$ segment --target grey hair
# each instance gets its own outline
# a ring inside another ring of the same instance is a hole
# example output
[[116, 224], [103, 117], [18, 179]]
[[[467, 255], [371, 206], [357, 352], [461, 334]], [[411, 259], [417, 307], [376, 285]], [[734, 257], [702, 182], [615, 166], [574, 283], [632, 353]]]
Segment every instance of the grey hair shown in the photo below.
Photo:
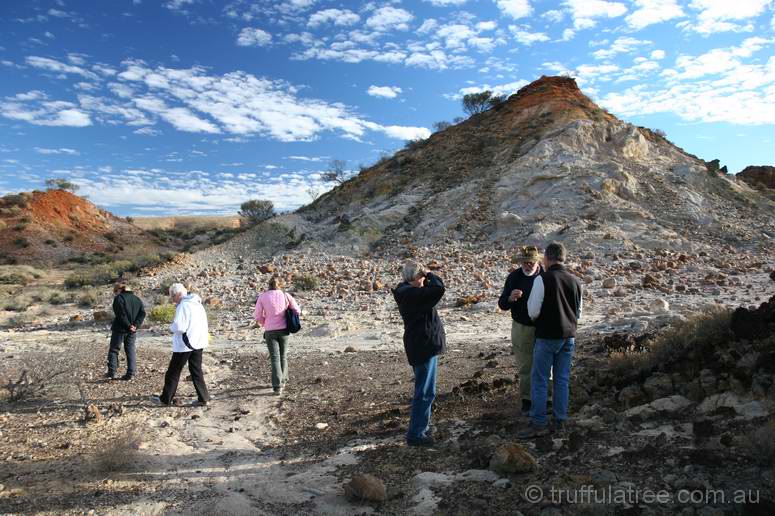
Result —
[[186, 296], [188, 292], [184, 285], [180, 283], [173, 283], [169, 288], [169, 295], [172, 297], [176, 297], [177, 295]]
[[553, 242], [547, 246], [544, 253], [547, 259], [557, 262], [562, 263], [565, 261], [567, 253], [564, 245], [558, 242]]
[[414, 280], [419, 276], [425, 275], [427, 271], [424, 265], [414, 261], [409, 261], [404, 264], [402, 271], [402, 279], [406, 282], [410, 282]]

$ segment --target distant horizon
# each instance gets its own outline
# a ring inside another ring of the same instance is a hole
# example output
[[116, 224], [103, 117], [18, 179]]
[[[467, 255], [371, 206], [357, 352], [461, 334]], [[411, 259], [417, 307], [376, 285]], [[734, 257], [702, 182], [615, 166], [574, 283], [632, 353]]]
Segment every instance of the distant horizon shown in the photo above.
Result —
[[42, 188], [45, 178], [62, 177], [79, 184], [81, 193], [122, 217], [234, 213], [245, 199], [271, 199], [279, 209], [292, 211], [333, 186], [321, 178], [331, 159], [344, 160], [351, 174], [402, 148], [405, 141], [430, 136], [435, 123], [462, 116], [461, 96], [486, 90], [506, 96], [543, 75], [574, 76], [584, 94], [625, 122], [666, 132], [669, 141], [706, 161], [718, 159], [734, 174], [751, 165], [775, 165], [775, 1], [749, 0], [742, 4], [717, 0], [419, 0], [387, 5], [307, 0], [252, 2], [232, 0], [223, 4], [204, 0], [125, 0], [85, 7], [69, 0], [35, 0], [0, 5], [0, 180], [0, 194]]

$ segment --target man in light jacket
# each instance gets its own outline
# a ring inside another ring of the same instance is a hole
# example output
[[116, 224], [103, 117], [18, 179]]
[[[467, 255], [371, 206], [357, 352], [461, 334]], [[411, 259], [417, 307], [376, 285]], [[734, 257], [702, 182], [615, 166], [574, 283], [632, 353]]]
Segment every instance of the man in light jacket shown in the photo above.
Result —
[[177, 305], [174, 318], [170, 328], [173, 334], [173, 354], [166, 373], [164, 386], [161, 396], [151, 398], [156, 403], [162, 405], [172, 405], [183, 366], [188, 362], [190, 375], [196, 391], [198, 399], [193, 405], [200, 406], [206, 406], [210, 399], [207, 389], [202, 369], [202, 358], [203, 350], [208, 344], [208, 323], [206, 313], [198, 295], [188, 293], [185, 287], [178, 282], [169, 287], [170, 298]]

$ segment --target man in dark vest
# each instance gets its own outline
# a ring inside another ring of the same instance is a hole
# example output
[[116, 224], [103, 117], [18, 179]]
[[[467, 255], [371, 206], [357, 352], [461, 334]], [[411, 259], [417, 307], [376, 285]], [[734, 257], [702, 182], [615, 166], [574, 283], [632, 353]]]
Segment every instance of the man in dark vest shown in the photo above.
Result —
[[544, 271], [534, 282], [528, 302], [528, 313], [535, 322], [536, 328], [531, 381], [531, 396], [532, 402], [529, 427], [518, 435], [522, 438], [538, 437], [549, 433], [546, 410], [550, 370], [553, 370], [553, 431], [561, 431], [568, 412], [570, 370], [575, 344], [576, 331], [582, 308], [582, 290], [580, 281], [565, 269], [566, 251], [563, 245], [555, 242], [547, 246], [544, 252]]
[[531, 399], [530, 384], [535, 336], [535, 325], [528, 313], [527, 304], [534, 282], [540, 271], [541, 254], [535, 246], [523, 246], [518, 252], [515, 258], [520, 267], [510, 273], [507, 278], [501, 295], [498, 301], [498, 305], [501, 310], [510, 310], [512, 318], [511, 338], [512, 352], [516, 359], [518, 367], [520, 396], [521, 400], [521, 411], [523, 415], [528, 415], [531, 407]]
[[113, 292], [115, 297], [112, 305], [114, 316], [111, 327], [111, 337], [107, 362], [108, 370], [104, 377], [111, 379], [115, 378], [118, 365], [118, 356], [123, 344], [127, 359], [127, 370], [121, 380], [131, 381], [136, 373], [136, 337], [138, 328], [142, 325], [146, 315], [142, 301], [132, 293], [125, 283], [119, 282], [114, 287]]

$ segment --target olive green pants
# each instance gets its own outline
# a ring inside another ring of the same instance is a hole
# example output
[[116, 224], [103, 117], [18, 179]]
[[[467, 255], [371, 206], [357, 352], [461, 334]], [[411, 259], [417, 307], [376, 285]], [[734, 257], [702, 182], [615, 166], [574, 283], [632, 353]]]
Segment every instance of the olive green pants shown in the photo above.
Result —
[[288, 336], [283, 329], [278, 331], [268, 331], [263, 334], [266, 342], [270, 357], [271, 369], [271, 381], [273, 390], [277, 391], [283, 387], [288, 379], [288, 366], [286, 353]]
[[512, 352], [516, 359], [518, 370], [520, 395], [523, 400], [531, 400], [531, 373], [533, 358], [533, 350], [535, 338], [535, 327], [531, 326], [527, 326], [512, 320], [511, 338], [512, 346]]

